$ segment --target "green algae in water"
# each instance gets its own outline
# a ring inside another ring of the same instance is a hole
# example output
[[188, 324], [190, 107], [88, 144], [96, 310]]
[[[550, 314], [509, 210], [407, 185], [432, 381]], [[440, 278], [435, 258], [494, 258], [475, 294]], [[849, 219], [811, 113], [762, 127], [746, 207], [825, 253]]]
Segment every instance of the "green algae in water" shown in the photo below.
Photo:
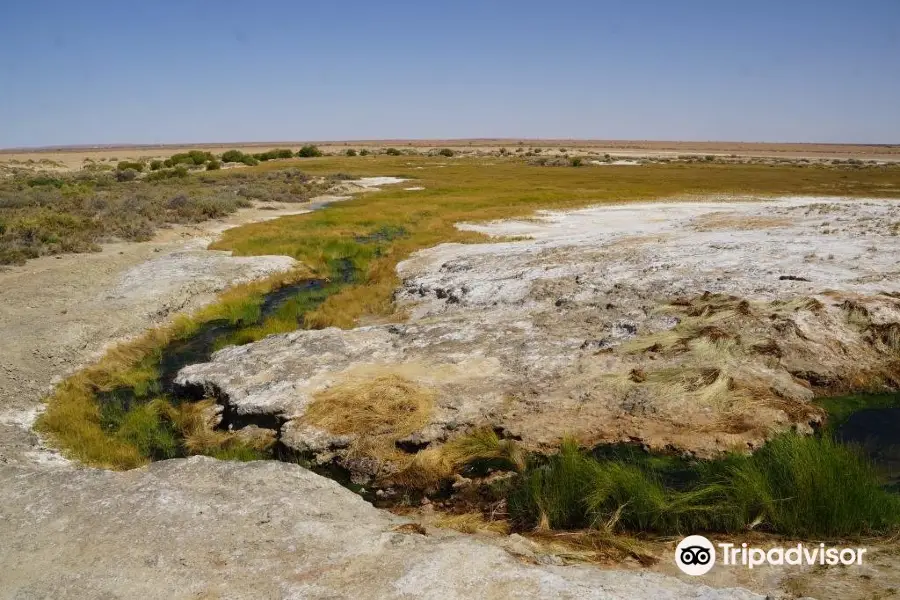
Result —
[[900, 408], [900, 393], [896, 392], [876, 394], [855, 394], [840, 396], [817, 398], [814, 403], [824, 409], [827, 414], [826, 430], [833, 432], [837, 429], [855, 413], [864, 410], [870, 410]]

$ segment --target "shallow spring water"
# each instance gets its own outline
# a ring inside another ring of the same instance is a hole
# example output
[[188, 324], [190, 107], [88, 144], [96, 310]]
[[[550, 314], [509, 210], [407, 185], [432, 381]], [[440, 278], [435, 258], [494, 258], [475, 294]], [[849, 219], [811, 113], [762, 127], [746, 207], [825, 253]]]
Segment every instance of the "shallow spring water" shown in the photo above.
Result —
[[841, 442], [857, 446], [876, 466], [879, 471], [887, 480], [887, 488], [900, 493], [900, 397], [897, 398], [897, 407], [875, 408], [863, 409], [853, 413], [835, 429], [834, 436]]

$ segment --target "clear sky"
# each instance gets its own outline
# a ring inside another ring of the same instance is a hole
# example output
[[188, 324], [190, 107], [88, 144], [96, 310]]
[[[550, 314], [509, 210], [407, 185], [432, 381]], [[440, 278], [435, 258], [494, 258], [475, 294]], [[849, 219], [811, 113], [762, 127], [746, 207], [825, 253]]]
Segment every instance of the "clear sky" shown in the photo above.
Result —
[[401, 138], [529, 137], [683, 140], [803, 141], [900, 143], [900, 0], [572, 0], [565, 2], [518, 0], [242, 0], [113, 0], [3, 0], [0, 4], [0, 147], [104, 143], [150, 143]]

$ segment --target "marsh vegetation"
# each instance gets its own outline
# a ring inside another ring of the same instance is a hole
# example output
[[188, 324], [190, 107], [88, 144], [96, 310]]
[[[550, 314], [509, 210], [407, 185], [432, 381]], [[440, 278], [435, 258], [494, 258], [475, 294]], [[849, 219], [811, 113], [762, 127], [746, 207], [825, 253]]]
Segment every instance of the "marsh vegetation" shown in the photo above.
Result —
[[[93, 221], [91, 198], [101, 191], [124, 206], [110, 214], [131, 214], [130, 194], [143, 192], [151, 198], [147, 228], [174, 221], [169, 193], [241, 200], [306, 198], [320, 190], [327, 173], [343, 172], [351, 176], [392, 175], [414, 178], [423, 189], [415, 192], [394, 188], [352, 199], [313, 213], [228, 230], [212, 247], [244, 255], [282, 254], [303, 262], [303, 271], [233, 288], [207, 309], [111, 350], [100, 362], [75, 374], [57, 387], [39, 424], [68, 454], [90, 464], [118, 469], [135, 467], [150, 460], [198, 453], [237, 460], [272, 456], [275, 439], [226, 431], [216, 419], [213, 399], [177, 397], [164, 383], [171, 373], [165, 363], [173, 348], [205, 335], [202, 353], [298, 328], [353, 327], [362, 318], [397, 319], [391, 297], [398, 283], [395, 265], [415, 251], [443, 242], [471, 242], [481, 236], [454, 228], [456, 222], [527, 216], [537, 208], [561, 209], [600, 203], [711, 193], [895, 196], [899, 173], [896, 168], [855, 170], [711, 164], [654, 165], [619, 171], [586, 168], [548, 169], [515, 159], [488, 164], [470, 158], [438, 163], [441, 158], [387, 155], [309, 158], [300, 163], [302, 172], [283, 162], [174, 180], [88, 183], [83, 194], [72, 194], [73, 182], [17, 183], [16, 191], [29, 199], [39, 192], [55, 201], [21, 201], [9, 223], [61, 207], [69, 214]], [[489, 430], [460, 433], [441, 446], [407, 451], [397, 444], [419, 424], [434, 400], [427, 391], [393, 373], [369, 382], [336, 388], [314, 400], [308, 420], [335, 433], [371, 432], [354, 450], [359, 456], [394, 461], [382, 484], [420, 495], [430, 490], [445, 495], [457, 474], [472, 478], [501, 473], [509, 474], [478, 488], [479, 501], [465, 500], [468, 512], [502, 502], [511, 525], [521, 528], [586, 528], [617, 532], [739, 531], [749, 528], [801, 536], [838, 536], [889, 533], [897, 528], [900, 506], [867, 459], [825, 435], [810, 438], [792, 434], [779, 437], [751, 456], [736, 454], [709, 461], [638, 454], [609, 457], [568, 440], [556, 454], [530, 456], [516, 443]], [[309, 278], [322, 283], [270, 301], [282, 290]], [[21, 225], [14, 226], [10, 244], [22, 246]], [[36, 254], [66, 250], [43, 241]], [[184, 213], [194, 218], [196, 208], [190, 201]]]

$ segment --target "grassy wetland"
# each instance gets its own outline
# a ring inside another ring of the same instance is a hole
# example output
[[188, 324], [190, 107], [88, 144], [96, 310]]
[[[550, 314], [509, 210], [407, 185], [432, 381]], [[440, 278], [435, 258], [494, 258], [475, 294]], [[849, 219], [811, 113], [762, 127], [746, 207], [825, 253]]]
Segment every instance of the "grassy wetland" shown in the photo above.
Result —
[[[391, 299], [398, 282], [395, 266], [416, 251], [446, 242], [476, 242], [484, 237], [455, 228], [455, 223], [528, 216], [538, 209], [568, 209], [603, 203], [689, 198], [702, 195], [759, 196], [782, 194], [829, 196], [890, 197], [900, 196], [900, 168], [891, 165], [871, 166], [724, 164], [711, 163], [653, 164], [623, 168], [539, 165], [503, 155], [477, 158], [389, 155], [306, 158], [191, 174], [181, 180], [111, 182], [110, 202], [128, 204], [132, 194], [164, 199], [177, 190], [188, 198], [232, 198], [216, 210], [233, 211], [248, 194], [285, 194], [302, 202], [323, 189], [328, 177], [397, 176], [411, 181], [333, 204], [312, 213], [243, 226], [225, 232], [211, 247], [241, 256], [288, 255], [303, 263], [298, 271], [231, 288], [214, 304], [112, 349], [96, 363], [65, 379], [52, 394], [37, 426], [69, 456], [94, 466], [127, 470], [158, 459], [197, 454], [242, 460], [273, 457], [275, 440], [212, 427], [213, 400], [174, 398], [166, 384], [167, 360], [178, 346], [207, 334], [202, 356], [228, 345], [253, 342], [273, 333], [402, 320]], [[478, 498], [465, 500], [456, 517], [503, 503], [502, 521], [522, 530], [582, 529], [620, 534], [758, 530], [787, 535], [837, 537], [892, 534], [900, 523], [900, 499], [882, 485], [877, 469], [854, 448], [836, 443], [828, 432], [810, 436], [784, 434], [751, 455], [735, 454], [708, 461], [629, 450], [610, 456], [567, 440], [556, 454], [532, 455], [490, 431], [464, 432], [437, 449], [423, 449], [406, 461], [392, 483], [415, 491], [438, 487], [444, 494], [455, 473], [503, 472], [509, 475], [480, 489]], [[396, 452], [396, 442], [421, 424], [417, 414], [434, 402], [428, 391], [386, 376], [372, 389], [338, 388], [316, 400], [308, 417], [327, 430], [374, 431], [367, 442], [388, 453]], [[80, 246], [54, 245], [53, 237], [38, 235], [39, 244], [22, 237], [22, 222], [55, 223], [45, 202], [25, 183], [22, 202], [5, 214], [8, 260], [12, 262], [49, 252], [84, 251], [117, 231], [102, 219]], [[60, 208], [92, 223], [100, 213], [90, 213], [97, 187], [69, 193], [69, 182], [44, 192], [74, 203]], [[152, 200], [149, 206], [164, 208], [146, 215], [141, 236], [173, 220], [171, 202]], [[835, 420], [848, 418], [843, 404], [825, 407]], [[279, 289], [303, 283], [293, 294], [273, 300]], [[191, 208], [186, 219], [214, 216]]]

